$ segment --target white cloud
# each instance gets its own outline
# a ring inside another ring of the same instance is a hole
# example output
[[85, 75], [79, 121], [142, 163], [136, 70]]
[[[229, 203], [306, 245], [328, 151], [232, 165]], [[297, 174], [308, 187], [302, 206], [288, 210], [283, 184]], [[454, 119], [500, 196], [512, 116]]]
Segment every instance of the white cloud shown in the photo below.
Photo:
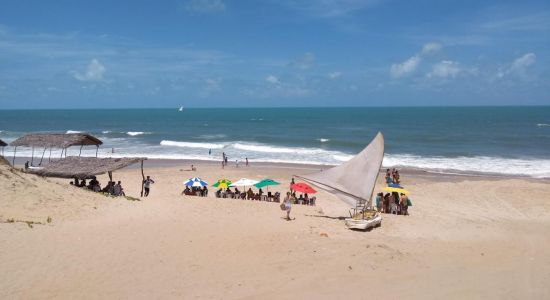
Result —
[[421, 53], [424, 55], [434, 53], [439, 51], [442, 49], [442, 45], [438, 43], [434, 42], [431, 42], [424, 45]]
[[442, 45], [438, 43], [434, 42], [430, 42], [423, 45], [423, 47], [421, 51], [402, 63], [394, 64], [391, 66], [390, 71], [391, 76], [395, 78], [403, 77], [412, 74], [419, 66], [421, 62], [423, 57], [438, 52], [442, 49]]
[[196, 13], [213, 13], [222, 12], [226, 10], [226, 4], [221, 0], [189, 0], [182, 6], [186, 11]]
[[305, 70], [310, 68], [314, 65], [315, 61], [315, 56], [313, 53], [307, 52], [309, 53], [306, 53], [301, 57], [290, 63], [290, 65], [297, 68], [301, 70]]
[[497, 76], [497, 77], [501, 78], [507, 75], [512, 74], [524, 75], [527, 68], [532, 65], [536, 62], [536, 55], [533, 53], [528, 53], [514, 60], [511, 65], [507, 68], [502, 68], [498, 71]]
[[334, 72], [332, 72], [328, 74], [328, 77], [331, 79], [336, 79], [341, 77], [342, 75], [342, 73], [338, 71]]
[[535, 63], [536, 61], [536, 55], [533, 53], [528, 53], [516, 59], [512, 64], [509, 70], [513, 72], [517, 71], [521, 71], [520, 72], [524, 71], [527, 67]]
[[432, 71], [427, 74], [428, 77], [435, 77], [446, 78], [451, 77], [453, 78], [457, 76], [461, 71], [461, 69], [458, 63], [451, 61], [445, 60], [438, 63], [433, 66]]
[[421, 61], [421, 58], [417, 55], [415, 55], [410, 58], [404, 62], [399, 64], [393, 64], [390, 69], [390, 74], [391, 72], [392, 77], [397, 78], [409, 75], [415, 71], [419, 65]]
[[274, 84], [278, 84], [280, 83], [279, 79], [275, 76], [274, 75], [271, 75], [267, 76], [265, 80], [269, 83]]
[[103, 76], [106, 71], [106, 69], [104, 65], [100, 63], [97, 59], [92, 59], [87, 68], [86, 73], [74, 72], [74, 76], [77, 80], [84, 81], [99, 81], [103, 80]]

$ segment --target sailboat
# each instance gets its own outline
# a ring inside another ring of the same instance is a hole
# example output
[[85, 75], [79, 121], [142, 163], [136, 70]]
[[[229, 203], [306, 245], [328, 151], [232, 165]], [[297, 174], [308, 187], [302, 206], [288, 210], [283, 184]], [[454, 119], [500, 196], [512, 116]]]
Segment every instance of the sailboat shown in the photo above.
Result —
[[183, 110], [183, 106], [179, 106], [181, 107], [177, 110], [180, 112], [184, 111]]
[[375, 138], [368, 144], [364, 150], [348, 161], [338, 166], [322, 171], [311, 174], [303, 175], [295, 175], [300, 178], [333, 194], [343, 201], [354, 207], [350, 212], [350, 218], [345, 219], [346, 226], [351, 229], [360, 229], [365, 230], [372, 227], [376, 227], [381, 225], [382, 218], [381, 214], [372, 208], [372, 196], [382, 163], [384, 155], [384, 138], [382, 133], [379, 131]]

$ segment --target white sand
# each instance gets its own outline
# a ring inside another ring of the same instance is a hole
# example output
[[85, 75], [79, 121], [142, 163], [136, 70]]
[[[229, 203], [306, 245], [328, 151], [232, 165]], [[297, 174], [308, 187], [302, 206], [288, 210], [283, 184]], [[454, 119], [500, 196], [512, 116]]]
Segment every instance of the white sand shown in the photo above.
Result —
[[[44, 180], [31, 175], [10, 173], [5, 166], [0, 166], [0, 221], [9, 219], [42, 222], [31, 227], [24, 223], [0, 223], [0, 299], [23, 298], [132, 298], [283, 299], [333, 299], [341, 297], [352, 299], [450, 298], [459, 299], [513, 298], [550, 299], [550, 185], [547, 181], [530, 181], [523, 179], [447, 179], [435, 181], [421, 177], [410, 178], [405, 175], [402, 183], [412, 192], [411, 216], [384, 215], [383, 226], [370, 232], [348, 231], [339, 217], [348, 215], [346, 205], [324, 192], [318, 193], [318, 207], [293, 206], [294, 221], [285, 221], [276, 203], [223, 199], [207, 198], [180, 196], [183, 180], [196, 175], [212, 183], [218, 178], [225, 177], [235, 180], [241, 177], [260, 179], [267, 177], [282, 181], [279, 191], [286, 190], [291, 174], [304, 173], [308, 170], [261, 166], [222, 170], [217, 166], [198, 165], [198, 172], [181, 171], [179, 167], [146, 170], [155, 180], [150, 197], [138, 202], [106, 197], [68, 186], [68, 180]], [[137, 169], [115, 172], [115, 180], [122, 180], [129, 195], [139, 196], [141, 174]]]

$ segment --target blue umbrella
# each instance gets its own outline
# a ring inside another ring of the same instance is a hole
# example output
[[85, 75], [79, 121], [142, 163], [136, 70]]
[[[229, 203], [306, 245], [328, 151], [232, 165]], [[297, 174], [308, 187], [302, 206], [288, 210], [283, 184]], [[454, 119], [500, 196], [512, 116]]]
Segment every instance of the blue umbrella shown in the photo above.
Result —
[[208, 185], [208, 183], [197, 177], [195, 177], [188, 179], [185, 183], [184, 181], [184, 185], [194, 187], [203, 187]]

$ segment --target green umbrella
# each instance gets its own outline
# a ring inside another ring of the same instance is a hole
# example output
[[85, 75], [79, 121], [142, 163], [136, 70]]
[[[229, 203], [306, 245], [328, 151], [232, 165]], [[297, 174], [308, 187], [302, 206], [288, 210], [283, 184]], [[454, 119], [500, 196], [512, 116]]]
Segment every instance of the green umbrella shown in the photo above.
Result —
[[224, 178], [225, 179], [220, 179], [212, 186], [222, 188], [227, 188], [233, 183], [229, 180]]
[[259, 182], [254, 185], [255, 187], [260, 188], [273, 185], [279, 185], [280, 183], [272, 179], [265, 179]]

